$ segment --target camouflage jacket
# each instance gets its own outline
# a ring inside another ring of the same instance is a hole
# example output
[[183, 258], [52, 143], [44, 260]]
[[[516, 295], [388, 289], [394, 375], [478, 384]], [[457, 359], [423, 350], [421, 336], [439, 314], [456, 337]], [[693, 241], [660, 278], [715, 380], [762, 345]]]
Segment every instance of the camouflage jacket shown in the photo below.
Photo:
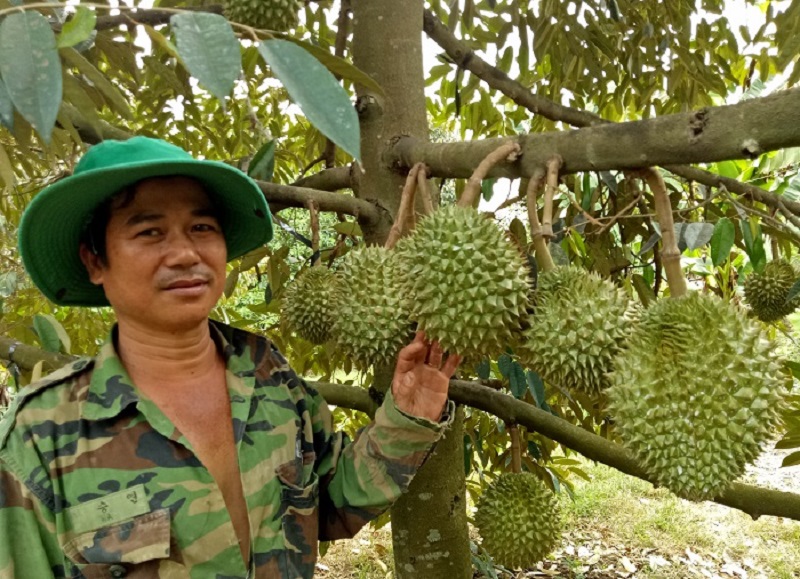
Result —
[[109, 339], [96, 358], [79, 360], [22, 390], [0, 424], [0, 578], [40, 579], [48, 577], [277, 578], [308, 578], [314, 574], [318, 541], [349, 537], [388, 507], [404, 491], [446, 426], [403, 414], [395, 407], [390, 393], [370, 424], [351, 442], [341, 433], [333, 433], [330, 411], [321, 396], [294, 373], [276, 348], [266, 339], [212, 321], [212, 335], [223, 353], [242, 483], [248, 509], [252, 542], [250, 568], [245, 566], [221, 491], [186, 441], [155, 404], [135, 389]]

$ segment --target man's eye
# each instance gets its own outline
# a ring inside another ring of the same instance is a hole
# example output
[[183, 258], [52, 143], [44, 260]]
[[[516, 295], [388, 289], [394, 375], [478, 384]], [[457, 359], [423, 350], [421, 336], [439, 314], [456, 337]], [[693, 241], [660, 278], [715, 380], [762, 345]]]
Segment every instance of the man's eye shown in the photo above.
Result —
[[194, 225], [194, 230], [202, 232], [210, 232], [217, 231], [218, 227], [214, 224], [208, 223], [201, 223]]
[[152, 237], [157, 235], [160, 233], [158, 229], [154, 228], [148, 228], [137, 233], [136, 236], [139, 237]]

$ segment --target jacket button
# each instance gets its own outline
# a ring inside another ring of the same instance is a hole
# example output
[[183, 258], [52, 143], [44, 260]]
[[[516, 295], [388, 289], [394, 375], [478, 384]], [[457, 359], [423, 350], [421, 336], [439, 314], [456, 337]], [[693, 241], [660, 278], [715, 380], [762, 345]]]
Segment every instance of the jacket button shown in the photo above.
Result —
[[127, 573], [127, 569], [122, 565], [115, 564], [109, 568], [109, 572], [112, 577], [116, 579], [126, 577]]

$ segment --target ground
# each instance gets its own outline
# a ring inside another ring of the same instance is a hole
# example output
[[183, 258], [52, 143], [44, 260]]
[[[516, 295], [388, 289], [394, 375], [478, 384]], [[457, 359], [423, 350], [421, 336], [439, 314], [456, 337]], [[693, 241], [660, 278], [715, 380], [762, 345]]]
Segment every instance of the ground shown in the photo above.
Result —
[[[513, 573], [495, 567], [497, 577], [507, 578], [620, 579], [685, 579], [689, 578], [730, 579], [800, 579], [800, 522], [766, 516], [754, 522], [747, 514], [713, 503], [692, 503], [676, 498], [667, 491], [587, 460], [586, 467], [593, 479], [591, 483], [577, 482], [575, 501], [563, 495], [561, 501], [566, 524], [562, 542], [549, 558], [534, 568]], [[317, 576], [326, 579], [387, 579], [393, 577], [390, 528], [365, 529], [352, 541], [337, 541], [320, 560]], [[773, 450], [762, 455], [755, 465], [749, 467], [743, 481], [773, 489], [800, 492], [800, 467], [780, 468], [781, 461], [788, 452]], [[475, 578], [486, 577], [491, 566], [477, 558]]]

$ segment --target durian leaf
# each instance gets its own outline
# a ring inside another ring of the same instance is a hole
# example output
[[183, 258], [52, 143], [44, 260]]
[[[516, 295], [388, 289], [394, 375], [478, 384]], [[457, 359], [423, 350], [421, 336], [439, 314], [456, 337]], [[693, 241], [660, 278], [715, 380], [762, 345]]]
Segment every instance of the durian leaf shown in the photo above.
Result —
[[788, 435], [776, 443], [774, 448], [779, 449], [785, 449], [800, 448], [800, 433], [795, 435]]
[[170, 21], [178, 52], [190, 73], [217, 98], [224, 103], [225, 98], [231, 93], [242, 69], [240, 45], [229, 22], [222, 15], [202, 12], [185, 12], [172, 15]]
[[786, 467], [795, 466], [800, 464], [800, 451], [791, 454], [785, 457], [782, 463], [782, 467]]
[[483, 359], [475, 366], [476, 373], [480, 379], [484, 380], [488, 380], [490, 376], [490, 369], [491, 371], [490, 363], [488, 359]]
[[0, 124], [6, 127], [9, 131], [13, 131], [14, 112], [12, 100], [2, 79], [0, 76]]
[[527, 233], [524, 225], [521, 220], [515, 217], [511, 222], [509, 226], [509, 230], [511, 234], [515, 239], [520, 248], [524, 248], [528, 246], [527, 239]]
[[524, 371], [520, 364], [514, 361], [512, 365], [511, 373], [509, 377], [510, 387], [511, 391], [515, 398], [519, 399], [523, 398], [528, 388]]
[[276, 140], [272, 139], [262, 146], [253, 158], [248, 169], [248, 175], [253, 179], [271, 182], [273, 181]]
[[384, 96], [385, 94], [382, 87], [370, 76], [347, 61], [339, 57], [316, 45], [296, 39], [287, 35], [282, 37], [286, 40], [294, 43], [306, 50], [310, 53], [326, 67], [332, 73], [361, 85], [379, 96]]
[[44, 350], [50, 352], [59, 352], [61, 348], [61, 341], [57, 330], [48, 317], [38, 314], [34, 316], [33, 323], [34, 329]]
[[494, 192], [493, 188], [497, 180], [496, 178], [490, 178], [484, 179], [481, 183], [481, 191], [482, 197], [485, 201], [489, 201], [492, 197]]
[[526, 373], [526, 380], [530, 391], [534, 399], [539, 407], [542, 408], [545, 403], [545, 390], [543, 381], [537, 372], [529, 370]]
[[511, 357], [507, 354], [503, 354], [497, 359], [497, 364], [503, 378], [507, 379], [510, 377], [512, 370], [512, 365], [513, 361]]
[[260, 53], [271, 69], [273, 73], [283, 84], [292, 99], [300, 108], [309, 120], [320, 132], [353, 157], [360, 161], [360, 134], [358, 116], [348, 94], [328, 69], [303, 48], [289, 41], [274, 39], [262, 42], [258, 48]]
[[3, 57], [0, 61], [0, 75], [3, 79], [9, 96], [17, 110], [33, 127], [42, 137], [49, 144], [62, 98], [62, 80], [61, 63], [56, 47], [55, 36], [47, 19], [40, 13], [33, 10], [23, 12], [10, 14], [0, 24], [0, 53]]
[[16, 292], [17, 286], [17, 273], [14, 271], [9, 271], [4, 273], [0, 274], [0, 297], [5, 298], [9, 297]]
[[[793, 285], [790, 289], [787, 295], [786, 300], [787, 303], [793, 301], [800, 293], [800, 279], [798, 279]], [[796, 377], [800, 378], [800, 374]], [[794, 368], [793, 371], [794, 374]]]
[[68, 21], [64, 25], [58, 37], [57, 42], [58, 48], [72, 47], [90, 38], [96, 23], [96, 13], [84, 6], [79, 6], [74, 16]]
[[735, 241], [735, 227], [732, 221], [725, 216], [715, 223], [713, 234], [710, 241], [710, 251], [712, 262], [715, 267], [726, 262], [729, 257]]
[[537, 444], [533, 441], [528, 441], [527, 445], [528, 453], [534, 458], [538, 460], [541, 459], [542, 455], [540, 450]]
[[761, 228], [757, 218], [753, 216], [750, 220], [740, 219], [740, 228], [742, 233], [745, 246], [745, 250], [755, 271], [761, 274], [766, 264], [766, 256]]
[[714, 226], [710, 223], [692, 222], [690, 223], [679, 223], [675, 224], [675, 233], [680, 249], [687, 248], [691, 250], [697, 249], [707, 244], [712, 237], [714, 230]]
[[353, 221], [354, 222], [340, 222], [336, 223], [333, 227], [336, 232], [341, 234], [350, 236], [354, 237], [358, 237], [363, 236], [363, 232], [357, 222]]
[[645, 254], [652, 249], [653, 249], [660, 239], [661, 237], [660, 233], [657, 232], [652, 234], [645, 244], [641, 246], [640, 250], [638, 255], [641, 256]]

